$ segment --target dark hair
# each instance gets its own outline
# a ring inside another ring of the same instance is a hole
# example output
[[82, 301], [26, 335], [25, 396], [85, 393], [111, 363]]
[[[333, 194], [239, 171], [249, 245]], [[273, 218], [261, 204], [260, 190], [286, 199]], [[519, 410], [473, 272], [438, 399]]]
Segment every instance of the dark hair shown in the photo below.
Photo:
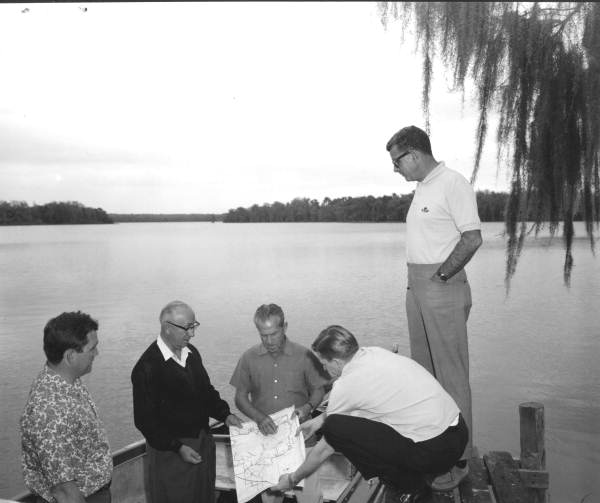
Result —
[[408, 149], [413, 149], [418, 150], [428, 155], [432, 155], [430, 140], [427, 134], [422, 130], [414, 126], [409, 126], [403, 128], [393, 135], [386, 145], [386, 150], [389, 152], [394, 145], [400, 148], [404, 147]]
[[61, 362], [66, 350], [71, 349], [81, 352], [83, 348], [88, 342], [87, 334], [98, 329], [98, 323], [87, 314], [77, 310], [77, 312], [64, 312], [58, 316], [48, 321], [44, 329], [43, 349], [49, 362], [53, 364], [57, 364]]
[[332, 325], [323, 330], [317, 337], [311, 346], [313, 350], [324, 358], [329, 361], [334, 358], [338, 358], [344, 360], [348, 360], [359, 350], [358, 342], [351, 332], [339, 325]]
[[254, 320], [255, 324], [260, 321], [264, 323], [271, 317], [278, 317], [279, 321], [279, 326], [283, 327], [285, 320], [283, 311], [281, 307], [275, 304], [271, 303], [272, 304], [264, 304], [258, 307], [256, 311], [254, 316]]

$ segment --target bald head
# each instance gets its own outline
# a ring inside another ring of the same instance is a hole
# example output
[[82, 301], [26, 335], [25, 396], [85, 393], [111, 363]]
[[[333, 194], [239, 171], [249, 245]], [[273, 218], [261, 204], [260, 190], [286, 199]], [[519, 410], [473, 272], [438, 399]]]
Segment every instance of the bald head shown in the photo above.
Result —
[[193, 313], [193, 311], [189, 305], [179, 300], [175, 300], [168, 303], [161, 311], [159, 316], [159, 320], [161, 324], [167, 320], [172, 320], [173, 317], [183, 312], [190, 311]]
[[191, 338], [195, 335], [195, 331], [199, 324], [196, 320], [194, 312], [189, 305], [181, 301], [172, 301], [163, 308], [159, 316], [161, 327], [160, 335], [163, 340], [175, 354], [179, 357], [182, 349], [187, 346]]

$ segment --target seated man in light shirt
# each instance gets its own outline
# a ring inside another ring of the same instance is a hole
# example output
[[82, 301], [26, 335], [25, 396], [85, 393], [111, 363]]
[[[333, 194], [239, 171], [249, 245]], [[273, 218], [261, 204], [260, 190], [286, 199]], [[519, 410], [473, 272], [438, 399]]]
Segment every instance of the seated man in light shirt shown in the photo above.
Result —
[[429, 497], [429, 485], [436, 475], [447, 472], [461, 456], [468, 440], [468, 430], [456, 403], [431, 374], [413, 360], [378, 347], [360, 347], [352, 334], [342, 326], [333, 325], [322, 331], [311, 346], [313, 350], [334, 381], [326, 413], [299, 426], [305, 437], [310, 437], [321, 428], [323, 436], [300, 467], [292, 473], [283, 475], [273, 491], [285, 491], [313, 472], [335, 451], [342, 453], [366, 479], [379, 477], [386, 485], [386, 496], [389, 501], [417, 502]]

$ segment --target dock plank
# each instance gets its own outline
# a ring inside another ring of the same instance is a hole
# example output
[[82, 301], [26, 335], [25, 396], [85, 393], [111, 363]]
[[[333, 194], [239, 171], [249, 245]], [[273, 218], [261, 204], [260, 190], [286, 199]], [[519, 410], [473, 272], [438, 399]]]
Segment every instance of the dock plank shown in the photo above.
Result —
[[469, 460], [469, 474], [459, 487], [461, 499], [462, 503], [492, 503], [493, 501], [489, 486], [489, 478], [487, 470], [482, 459], [475, 457]]
[[518, 463], [513, 459], [511, 454], [507, 452], [493, 451], [484, 456], [484, 461], [489, 473], [491, 483], [497, 503], [529, 503], [530, 499], [528, 498], [526, 490], [523, 485], [518, 471], [519, 467]]

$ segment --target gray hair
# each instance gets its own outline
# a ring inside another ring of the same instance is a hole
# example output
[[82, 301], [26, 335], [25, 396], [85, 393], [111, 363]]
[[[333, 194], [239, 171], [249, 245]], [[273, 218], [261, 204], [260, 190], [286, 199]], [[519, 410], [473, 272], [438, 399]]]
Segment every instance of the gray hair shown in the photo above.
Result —
[[275, 304], [271, 303], [272, 304], [264, 304], [258, 307], [255, 313], [254, 318], [254, 323], [262, 322], [262, 323], [266, 322], [269, 318], [273, 317], [277, 317], [279, 320], [279, 327], [284, 327], [285, 319], [283, 311], [281, 307]]
[[164, 322], [166, 317], [173, 314], [175, 310], [181, 307], [186, 307], [191, 309], [189, 305], [179, 300], [175, 300], [170, 302], [165, 306], [163, 308], [160, 313], [159, 318], [160, 323]]

